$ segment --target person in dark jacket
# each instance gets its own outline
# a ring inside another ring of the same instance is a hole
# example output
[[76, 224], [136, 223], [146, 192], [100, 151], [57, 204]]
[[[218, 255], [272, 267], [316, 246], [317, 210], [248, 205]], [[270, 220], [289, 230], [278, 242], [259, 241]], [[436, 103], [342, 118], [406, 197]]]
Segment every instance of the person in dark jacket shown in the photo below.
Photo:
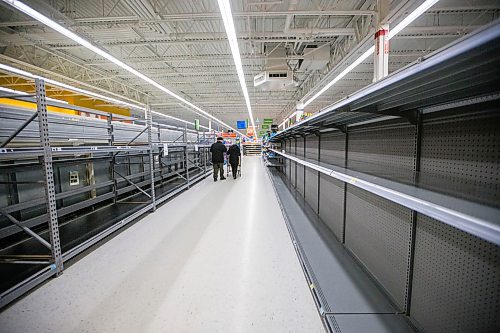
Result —
[[221, 180], [225, 180], [224, 173], [224, 167], [223, 169], [224, 161], [224, 153], [226, 153], [227, 149], [223, 143], [223, 139], [222, 137], [218, 137], [216, 142], [215, 143], [211, 145], [210, 152], [212, 153], [213, 173], [214, 181], [217, 181], [218, 175], [219, 172]]
[[231, 145], [227, 153], [229, 157], [228, 159], [231, 166], [233, 177], [235, 180], [237, 177], [238, 166], [240, 163], [240, 158], [241, 154], [239, 146], [236, 144], [232, 144], [234, 145]]

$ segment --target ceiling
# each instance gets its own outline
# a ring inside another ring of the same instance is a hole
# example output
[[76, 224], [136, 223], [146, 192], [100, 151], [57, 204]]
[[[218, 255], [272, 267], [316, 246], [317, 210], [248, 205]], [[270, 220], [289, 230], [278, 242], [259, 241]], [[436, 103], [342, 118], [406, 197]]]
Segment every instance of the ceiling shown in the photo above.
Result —
[[[146, 75], [232, 126], [240, 119], [249, 118], [219, 10], [217, 0], [25, 0], [27, 4], [64, 25]], [[278, 123], [295, 109], [296, 102], [312, 96], [341, 71], [363, 51], [372, 45], [377, 17], [377, 0], [231, 0], [233, 14], [246, 81], [255, 118], [274, 118]], [[79, 86], [92, 87], [119, 94], [129, 99], [145, 102], [148, 98], [154, 110], [191, 121], [200, 117], [191, 109], [181, 106], [177, 100], [65, 37], [2, 3], [0, 7], [0, 62]], [[500, 1], [458, 0], [441, 0], [428, 11], [390, 41], [389, 74], [481, 26], [497, 19], [500, 11]], [[371, 83], [373, 76], [373, 57], [369, 58], [308, 106], [306, 112], [317, 112], [322, 108]], [[290, 70], [294, 82], [285, 87], [275, 88], [254, 87], [254, 76], [269, 68]], [[385, 20], [393, 26], [424, 1], [409, 0], [392, 0]], [[312, 62], [307, 61], [307, 53], [320, 48], [325, 56]], [[201, 117], [203, 125], [209, 122]]]

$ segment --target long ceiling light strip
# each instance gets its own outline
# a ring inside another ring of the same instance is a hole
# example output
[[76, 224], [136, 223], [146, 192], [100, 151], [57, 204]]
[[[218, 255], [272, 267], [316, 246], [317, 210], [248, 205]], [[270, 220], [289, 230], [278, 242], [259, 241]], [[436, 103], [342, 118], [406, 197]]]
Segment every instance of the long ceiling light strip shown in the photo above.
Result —
[[218, 0], [219, 7], [222, 17], [228, 39], [233, 57], [239, 80], [246, 104], [248, 110], [249, 118], [254, 129], [256, 129], [254, 121], [248, 92], [240, 54], [233, 19], [232, 13], [230, 5], [229, 0]]
[[77, 43], [94, 52], [106, 59], [110, 61], [134, 75], [149, 83], [162, 91], [175, 98], [194, 109], [203, 115], [232, 130], [236, 131], [234, 128], [228, 125], [217, 118], [211, 115], [197, 106], [171, 91], [150, 78], [121, 61], [110, 54], [92, 44], [88, 41], [69, 30], [20, 1], [16, 0], [2, 0], [24, 13], [69, 38]]
[[347, 67], [331, 81], [313, 96], [308, 100], [304, 103], [304, 108], [327, 90], [355, 68], [356, 67], [374, 53], [375, 47], [376, 46], [372, 46], [366, 51], [357, 59], [353, 62]]
[[[308, 105], [332, 86], [340, 80], [357, 66], [365, 60], [374, 53], [375, 47], [376, 46], [372, 46], [366, 51], [357, 59], [352, 63], [317, 93], [304, 103], [304, 107]], [[395, 27], [390, 29], [388, 38], [390, 39], [396, 35], [436, 3], [440, 0], [426, 0], [418, 7], [399, 23]]]
[[390, 39], [396, 35], [410, 24], [421, 15], [425, 12], [431, 7], [439, 1], [440, 0], [426, 0], [418, 7], [412, 12], [404, 19], [393, 28], [390, 29], [388, 38]]
[[[5, 92], [10, 93], [16, 95], [26, 95], [26, 92], [12, 89], [4, 87], [0, 87], [0, 92]], [[48, 97], [46, 97], [46, 100], [52, 101], [65, 104], [70, 104], [66, 101]], [[2, 97], [1, 95], [0, 98]]]
[[[146, 106], [131, 103], [96, 93], [76, 87], [57, 81], [47, 78], [13, 67], [4, 64], [0, 64], [0, 70], [19, 75], [23, 77], [34, 79], [38, 78], [43, 80], [47, 83], [67, 90], [79, 93], [116, 104], [144, 111], [146, 110]], [[193, 125], [193, 123], [185, 120], [161, 113], [154, 111], [152, 111], [153, 114], [169, 119], [184, 123], [186, 124]], [[199, 126], [203, 128], [208, 129], [208, 127], [204, 126]]]

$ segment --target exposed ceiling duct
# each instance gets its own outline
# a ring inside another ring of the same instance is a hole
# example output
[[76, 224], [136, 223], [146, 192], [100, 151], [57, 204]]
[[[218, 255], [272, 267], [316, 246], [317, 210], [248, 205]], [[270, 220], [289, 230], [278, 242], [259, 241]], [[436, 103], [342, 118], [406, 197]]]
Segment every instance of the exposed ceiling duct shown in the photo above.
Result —
[[329, 44], [324, 44], [320, 46], [314, 45], [306, 45], [303, 50], [303, 60], [299, 61], [299, 67], [301, 71], [310, 71], [321, 70], [325, 68], [330, 59], [330, 49]]
[[265, 60], [265, 70], [254, 77], [254, 87], [258, 87], [260, 89], [265, 91], [272, 90], [283, 90], [294, 83], [293, 77], [293, 73], [289, 68], [287, 61], [287, 49], [281, 44], [269, 51]]

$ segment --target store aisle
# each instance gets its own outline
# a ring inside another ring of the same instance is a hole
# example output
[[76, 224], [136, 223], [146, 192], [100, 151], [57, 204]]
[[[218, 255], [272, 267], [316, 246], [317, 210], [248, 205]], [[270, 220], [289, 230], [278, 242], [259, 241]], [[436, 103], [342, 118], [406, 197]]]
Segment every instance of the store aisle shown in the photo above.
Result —
[[259, 157], [248, 157], [243, 160], [242, 178], [215, 182], [210, 177], [163, 206], [69, 268], [58, 278], [50, 281], [0, 314], [0, 332], [325, 332], [322, 325], [295, 253], [271, 184]]

